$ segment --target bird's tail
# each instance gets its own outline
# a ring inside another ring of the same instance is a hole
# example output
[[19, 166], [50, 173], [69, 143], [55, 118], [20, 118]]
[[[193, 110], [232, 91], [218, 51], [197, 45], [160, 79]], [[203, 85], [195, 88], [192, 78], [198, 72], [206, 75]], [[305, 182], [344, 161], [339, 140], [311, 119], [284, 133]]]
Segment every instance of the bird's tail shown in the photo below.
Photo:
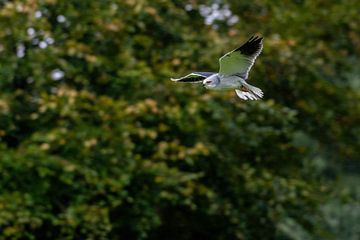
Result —
[[263, 96], [263, 92], [261, 89], [251, 85], [247, 83], [243, 83], [243, 84], [240, 89], [235, 89], [236, 93], [241, 99], [248, 100], [258, 100], [262, 98]]

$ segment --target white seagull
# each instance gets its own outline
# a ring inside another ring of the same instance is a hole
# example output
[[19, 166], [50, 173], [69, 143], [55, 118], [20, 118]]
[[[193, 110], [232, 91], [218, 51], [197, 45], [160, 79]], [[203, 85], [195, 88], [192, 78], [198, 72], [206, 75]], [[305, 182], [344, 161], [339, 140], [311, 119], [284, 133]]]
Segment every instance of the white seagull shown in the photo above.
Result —
[[236, 94], [242, 99], [247, 100], [257, 100], [263, 97], [263, 93], [261, 89], [251, 85], [246, 82], [248, 78], [248, 74], [256, 59], [262, 51], [263, 46], [262, 37], [253, 36], [246, 42], [239, 47], [230, 52], [227, 53], [219, 59], [219, 64], [220, 66], [219, 73], [207, 72], [194, 72], [180, 78], [171, 78], [172, 81], [180, 82], [201, 83], [208, 89], [218, 90], [229, 89], [235, 89]]

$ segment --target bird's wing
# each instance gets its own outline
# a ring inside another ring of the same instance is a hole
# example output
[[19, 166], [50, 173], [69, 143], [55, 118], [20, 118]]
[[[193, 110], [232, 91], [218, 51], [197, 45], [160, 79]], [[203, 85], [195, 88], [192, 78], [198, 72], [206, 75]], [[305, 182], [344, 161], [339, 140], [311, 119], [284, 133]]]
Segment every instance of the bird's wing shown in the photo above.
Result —
[[194, 72], [179, 78], [171, 78], [172, 81], [181, 82], [188, 82], [192, 83], [201, 82], [208, 77], [216, 73], [208, 72]]
[[229, 75], [238, 75], [243, 78], [247, 80], [248, 74], [256, 59], [261, 52], [263, 47], [263, 42], [262, 44], [263, 37], [252, 36], [249, 40], [239, 47], [221, 57], [219, 60], [220, 67], [219, 72], [222, 75], [228, 76]]

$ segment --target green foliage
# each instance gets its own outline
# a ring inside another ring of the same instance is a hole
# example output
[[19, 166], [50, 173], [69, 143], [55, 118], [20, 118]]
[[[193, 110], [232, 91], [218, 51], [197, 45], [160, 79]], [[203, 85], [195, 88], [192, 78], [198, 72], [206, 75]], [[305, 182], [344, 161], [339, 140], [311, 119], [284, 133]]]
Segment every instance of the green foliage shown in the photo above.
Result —
[[[185, 1], [106, 0], [102, 1], [17, 0], [0, 2], [0, 173], [0, 239], [297, 239], [301, 236], [312, 239], [334, 239], [338, 236], [354, 236], [334, 229], [330, 218], [345, 218], [341, 213], [332, 210], [336, 200], [322, 208], [322, 202], [337, 198], [337, 190], [332, 189], [331, 177], [338, 176], [338, 167], [359, 164], [359, 90], [356, 85], [360, 29], [355, 20], [360, 6], [355, 0], [342, 3], [335, 1], [299, 1], [275, 3], [268, 0], [245, 3], [230, 0], [219, 4], [219, 8], [226, 6], [239, 17], [239, 22], [230, 24], [220, 19], [207, 26], [198, 9], [205, 7], [192, 0], [191, 10]], [[231, 92], [209, 92], [197, 86], [176, 84], [169, 81], [169, 77], [184, 74], [192, 70], [216, 70], [218, 57], [255, 32], [265, 35], [265, 48], [249, 77], [265, 91], [265, 100], [256, 102], [242, 102]], [[359, 197], [349, 196], [349, 206], [359, 206], [351, 200]]]

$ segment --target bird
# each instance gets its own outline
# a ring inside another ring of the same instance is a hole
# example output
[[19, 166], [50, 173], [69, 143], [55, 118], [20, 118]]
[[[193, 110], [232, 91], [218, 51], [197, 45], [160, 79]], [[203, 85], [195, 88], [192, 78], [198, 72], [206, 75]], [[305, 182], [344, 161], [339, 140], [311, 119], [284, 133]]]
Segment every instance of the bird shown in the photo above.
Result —
[[247, 82], [250, 69], [251, 69], [254, 64], [256, 59], [260, 54], [263, 48], [263, 37], [253, 36], [239, 47], [227, 53], [220, 58], [219, 59], [219, 69], [218, 73], [212, 72], [193, 72], [185, 76], [178, 78], [171, 78], [171, 80], [175, 82], [196, 83], [202, 83], [206, 89], [215, 90], [235, 89], [235, 91], [238, 97], [244, 100], [258, 100], [264, 97], [263, 91], [261, 89], [251, 85]]

